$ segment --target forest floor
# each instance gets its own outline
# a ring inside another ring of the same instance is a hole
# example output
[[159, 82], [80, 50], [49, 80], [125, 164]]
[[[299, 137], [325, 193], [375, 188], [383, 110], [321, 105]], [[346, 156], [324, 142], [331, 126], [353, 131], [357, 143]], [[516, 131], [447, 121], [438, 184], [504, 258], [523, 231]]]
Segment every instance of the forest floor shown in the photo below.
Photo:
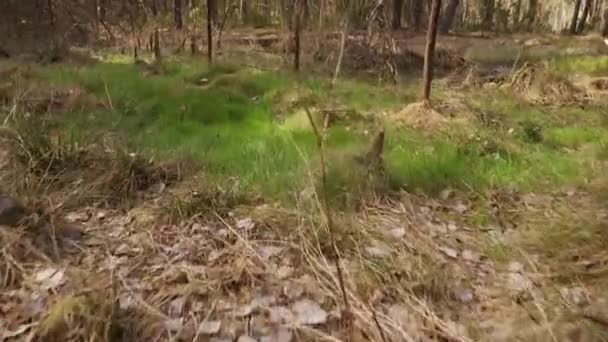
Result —
[[[608, 341], [608, 56], [555, 48], [550, 56], [532, 53], [537, 46], [560, 47], [564, 42], [545, 37], [520, 40], [531, 48], [509, 55], [480, 47], [453, 48], [468, 64], [439, 74], [433, 85], [432, 108], [417, 104], [420, 86], [418, 74], [402, 73], [397, 87], [347, 68], [335, 85], [321, 70], [296, 75], [275, 69], [268, 59], [260, 65], [227, 54], [213, 67], [189, 57], [167, 57], [162, 66], [133, 60], [129, 56], [102, 54], [93, 59], [45, 65], [13, 60], [0, 61], [0, 101], [4, 114], [0, 138], [1, 192], [18, 198], [30, 211], [21, 228], [0, 227], [0, 340], [233, 341], [351, 340], [358, 341]], [[320, 123], [324, 114], [331, 115], [325, 145], [327, 186], [320, 183], [321, 165], [316, 137], [307, 117], [308, 112]], [[361, 163], [380, 130], [384, 129], [383, 171], [370, 170]], [[348, 307], [340, 287], [331, 239], [339, 250]], [[334, 228], [331, 235], [321, 207], [326, 189]], [[587, 47], [591, 40], [579, 39], [565, 45]]]

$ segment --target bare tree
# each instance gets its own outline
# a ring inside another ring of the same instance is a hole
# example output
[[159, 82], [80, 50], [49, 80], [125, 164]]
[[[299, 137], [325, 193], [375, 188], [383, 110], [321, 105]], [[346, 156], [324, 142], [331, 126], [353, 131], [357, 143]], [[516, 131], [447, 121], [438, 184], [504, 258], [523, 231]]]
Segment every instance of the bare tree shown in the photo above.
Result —
[[210, 65], [213, 61], [213, 11], [216, 7], [216, 3], [215, 5], [216, 0], [207, 0], [207, 47], [208, 51], [207, 52], [208, 62]]
[[412, 18], [411, 20], [414, 31], [419, 31], [421, 28], [424, 9], [423, 0], [412, 0]]
[[572, 19], [570, 27], [570, 34], [576, 34], [577, 30], [577, 23], [582, 0], [575, 0], [574, 10], [573, 12]]
[[584, 3], [583, 12], [580, 21], [577, 26], [577, 33], [581, 33], [584, 31], [586, 23], [587, 20], [591, 9], [593, 5], [593, 0], [585, 0], [585, 5]]
[[491, 30], [493, 26], [493, 22], [495, 7], [495, 0], [483, 0], [483, 10], [482, 27], [486, 30]]
[[441, 6], [441, 0], [432, 0], [429, 22], [427, 32], [425, 55], [423, 71], [423, 100], [428, 103], [430, 100], [431, 87], [433, 67], [433, 60], [437, 35], [439, 14]]
[[175, 28], [180, 31], [183, 27], [182, 0], [174, 0], [174, 16]]
[[392, 27], [395, 31], [396, 30], [401, 28], [402, 15], [404, 2], [403, 0], [393, 0], [393, 10], [392, 23]]
[[302, 23], [301, 22], [302, 18], [301, 0], [294, 0], [293, 5], [293, 10], [294, 32], [294, 69], [297, 73], [300, 69], [301, 45], [301, 27]]
[[440, 33], [447, 34], [451, 30], [456, 14], [456, 12], [460, 3], [460, 0], [449, 0], [439, 28]]
[[608, 7], [606, 8], [605, 8], [602, 14], [601, 33], [602, 37], [608, 37]]

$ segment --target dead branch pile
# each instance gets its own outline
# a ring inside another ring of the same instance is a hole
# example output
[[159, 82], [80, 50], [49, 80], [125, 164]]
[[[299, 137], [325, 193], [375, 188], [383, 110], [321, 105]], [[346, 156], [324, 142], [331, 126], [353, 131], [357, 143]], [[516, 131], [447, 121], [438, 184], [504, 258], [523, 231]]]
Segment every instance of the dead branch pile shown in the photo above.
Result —
[[510, 76], [506, 86], [516, 91], [522, 97], [531, 102], [548, 105], [553, 104], [579, 104], [587, 102], [587, 96], [584, 90], [573, 85], [569, 80], [564, 77], [550, 73], [543, 67], [526, 64]]

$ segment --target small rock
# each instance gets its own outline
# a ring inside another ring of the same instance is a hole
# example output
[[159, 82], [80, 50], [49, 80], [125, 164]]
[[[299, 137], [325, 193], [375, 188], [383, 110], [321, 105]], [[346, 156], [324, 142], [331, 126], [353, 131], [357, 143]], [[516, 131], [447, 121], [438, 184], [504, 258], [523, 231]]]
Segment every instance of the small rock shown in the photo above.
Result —
[[276, 275], [278, 279], [283, 280], [288, 278], [293, 274], [294, 270], [294, 268], [290, 266], [287, 266], [283, 265], [279, 267], [276, 272]]
[[527, 291], [531, 289], [532, 289], [532, 282], [527, 278], [521, 274], [519, 273], [509, 273], [509, 275], [507, 279], [507, 284], [508, 288], [512, 290], [512, 291], [519, 292]]
[[250, 218], [246, 218], [244, 219], [238, 220], [236, 224], [237, 228], [241, 229], [242, 230], [250, 230], [254, 228], [255, 226], [255, 222]]
[[265, 296], [255, 295], [250, 304], [254, 309], [261, 308], [266, 308], [270, 306], [275, 304], [277, 301], [276, 297], [272, 296]]
[[184, 311], [185, 303], [186, 301], [184, 297], [178, 297], [170, 302], [168, 312], [170, 317], [174, 318], [178, 318], [182, 316]]
[[267, 260], [273, 256], [274, 256], [281, 253], [284, 249], [284, 247], [270, 246], [261, 246], [255, 249], [258, 254], [263, 260]]
[[480, 256], [476, 253], [470, 250], [466, 249], [461, 252], [461, 256], [463, 260], [471, 262], [477, 262], [480, 260]]
[[49, 267], [35, 274], [34, 281], [40, 285], [44, 289], [53, 289], [58, 287], [65, 282], [64, 275], [64, 270], [59, 270], [55, 268]]
[[294, 321], [294, 317], [292, 312], [286, 307], [282, 306], [276, 306], [268, 308], [269, 316], [270, 321], [274, 323], [291, 323]]
[[469, 210], [469, 206], [461, 202], [458, 203], [452, 207], [454, 211], [458, 213], [459, 214], [463, 214], [467, 211]]
[[448, 247], [439, 247], [439, 249], [442, 253], [451, 258], [456, 259], [458, 258], [458, 251]]
[[0, 225], [9, 226], [13, 227], [18, 225], [25, 217], [27, 213], [26, 209], [15, 199], [10, 197], [4, 196], [0, 196]]
[[103, 221], [106, 218], [107, 214], [105, 211], [99, 211], [96, 215], [96, 219], [99, 221]]
[[295, 315], [295, 319], [296, 323], [304, 325], [317, 325], [326, 323], [328, 315], [326, 311], [321, 308], [318, 304], [308, 299], [303, 299], [298, 301], [294, 304], [292, 308]]
[[212, 335], [216, 334], [220, 331], [221, 325], [221, 321], [205, 321], [200, 324], [198, 328], [198, 332], [199, 334], [208, 335]]
[[114, 255], [118, 256], [127, 255], [131, 254], [132, 250], [131, 249], [127, 244], [123, 243], [115, 249], [114, 254]]
[[472, 302], [474, 298], [474, 294], [472, 289], [468, 287], [461, 285], [456, 285], [452, 290], [452, 292], [455, 298], [459, 301], [463, 303], [468, 303]]
[[509, 263], [508, 268], [509, 272], [518, 273], [522, 273], [524, 268], [522, 264], [516, 261], [513, 261]]
[[455, 223], [450, 223], [447, 225], [447, 229], [451, 232], [453, 232], [457, 230], [458, 228]]
[[454, 193], [453, 189], [449, 188], [445, 189], [440, 192], [440, 197], [442, 200], [446, 200], [450, 198], [453, 194]]
[[208, 258], [208, 262], [213, 262], [219, 259], [224, 253], [224, 251], [222, 250], [213, 250], [209, 253]]
[[389, 231], [389, 233], [392, 237], [397, 238], [401, 238], [406, 235], [406, 230], [403, 228], [394, 228]]

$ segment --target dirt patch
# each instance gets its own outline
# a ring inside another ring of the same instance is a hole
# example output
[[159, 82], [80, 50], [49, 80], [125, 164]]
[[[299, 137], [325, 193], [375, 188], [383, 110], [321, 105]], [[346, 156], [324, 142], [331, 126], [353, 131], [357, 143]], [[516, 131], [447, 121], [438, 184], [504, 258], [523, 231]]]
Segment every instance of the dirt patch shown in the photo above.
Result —
[[392, 115], [393, 119], [402, 124], [416, 128], [436, 128], [445, 126], [448, 122], [448, 118], [440, 113], [427, 103], [423, 102], [416, 102], [408, 105], [400, 111], [396, 112]]

